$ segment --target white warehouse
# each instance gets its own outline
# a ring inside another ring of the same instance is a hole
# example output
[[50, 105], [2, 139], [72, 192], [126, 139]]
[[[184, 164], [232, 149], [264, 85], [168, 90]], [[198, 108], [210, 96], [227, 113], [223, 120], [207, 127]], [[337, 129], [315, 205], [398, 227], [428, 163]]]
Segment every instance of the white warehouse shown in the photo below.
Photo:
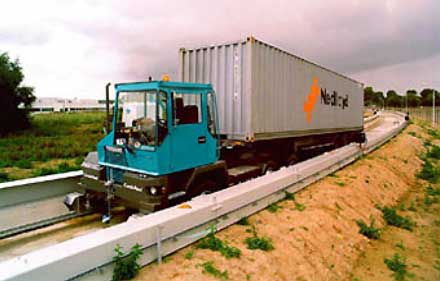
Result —
[[31, 105], [31, 111], [35, 113], [42, 112], [59, 112], [82, 111], [86, 111], [105, 110], [106, 106], [105, 104], [105, 100], [85, 99], [79, 99], [75, 98], [73, 99], [57, 98], [47, 97], [45, 98], [37, 98], [35, 102]]

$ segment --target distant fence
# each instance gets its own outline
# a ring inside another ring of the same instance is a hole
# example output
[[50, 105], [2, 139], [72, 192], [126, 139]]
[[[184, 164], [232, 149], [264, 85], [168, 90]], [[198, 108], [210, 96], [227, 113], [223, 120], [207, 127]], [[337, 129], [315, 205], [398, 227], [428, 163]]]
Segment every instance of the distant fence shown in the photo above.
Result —
[[[406, 113], [407, 111], [410, 113], [410, 117], [420, 119], [425, 121], [432, 122], [433, 116], [433, 111], [432, 107], [408, 107], [407, 109], [404, 107], [400, 107], [396, 108], [392, 107], [387, 107], [386, 110], [391, 110], [398, 111]], [[437, 126], [440, 125], [440, 107], [436, 107], [435, 118], [435, 123]]]

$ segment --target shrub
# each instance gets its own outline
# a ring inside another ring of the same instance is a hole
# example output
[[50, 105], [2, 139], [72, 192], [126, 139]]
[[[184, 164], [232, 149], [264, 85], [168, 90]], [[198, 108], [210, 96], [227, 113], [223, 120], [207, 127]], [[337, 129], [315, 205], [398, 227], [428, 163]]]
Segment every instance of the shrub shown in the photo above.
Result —
[[264, 251], [268, 251], [274, 249], [272, 242], [270, 239], [263, 237], [249, 237], [245, 239], [245, 243], [247, 244], [247, 248], [252, 250], [256, 250], [259, 249]]
[[203, 249], [209, 249], [213, 251], [217, 251], [221, 253], [221, 255], [222, 255], [228, 259], [233, 258], [239, 258], [241, 254], [241, 252], [238, 248], [230, 246], [215, 236], [215, 228], [212, 227], [209, 234], [205, 237], [197, 244], [196, 248]]
[[433, 166], [431, 162], [427, 160], [425, 160], [421, 171], [417, 174], [417, 177], [426, 180], [431, 183], [436, 183], [438, 180], [440, 176], [440, 170]]
[[131, 248], [131, 250], [126, 257], [124, 253], [123, 254], [122, 248], [119, 244], [114, 250], [116, 254], [113, 258], [113, 262], [115, 262], [115, 265], [113, 273], [112, 281], [119, 281], [126, 280], [134, 278], [137, 274], [141, 266], [137, 262], [142, 254], [141, 246], [138, 243]]
[[274, 203], [270, 204], [267, 208], [268, 211], [272, 213], [274, 213], [278, 211], [281, 207], [278, 205]]
[[259, 249], [264, 251], [268, 251], [274, 249], [272, 242], [269, 238], [263, 237], [259, 237], [256, 232], [255, 226], [252, 226], [251, 230], [250, 232], [254, 235], [251, 237], [249, 237], [245, 239], [245, 243], [247, 244], [247, 248], [252, 250], [256, 250]]
[[440, 159], [440, 146], [434, 145], [427, 153], [427, 157], [435, 159]]
[[295, 201], [295, 197], [294, 193], [288, 192], [286, 190], [285, 195], [285, 200], [294, 201]]
[[365, 236], [370, 239], [379, 239], [380, 235], [380, 231], [379, 229], [374, 227], [375, 219], [374, 221], [374, 217], [371, 221], [369, 226], [362, 220], [357, 220], [356, 223], [358, 224], [359, 228], [359, 233]]
[[226, 270], [222, 272], [214, 266], [213, 261], [209, 261], [202, 264], [201, 265], [203, 268], [203, 273], [206, 273], [212, 275], [212, 276], [221, 280], [229, 280], [228, 273]]
[[402, 215], [397, 214], [397, 212], [395, 208], [384, 207], [381, 210], [383, 214], [383, 218], [384, 218], [388, 225], [390, 225], [409, 230], [411, 231], [413, 229], [414, 223], [410, 218], [401, 216]]
[[244, 226], [249, 226], [250, 224], [249, 219], [246, 217], [244, 217], [240, 219], [237, 223], [238, 224]]
[[392, 258], [386, 258], [385, 257], [384, 262], [388, 268], [389, 269], [394, 272], [393, 273], [394, 279], [397, 281], [404, 281], [407, 274], [407, 270], [406, 261], [404, 257], [402, 257], [397, 253], [396, 252]]

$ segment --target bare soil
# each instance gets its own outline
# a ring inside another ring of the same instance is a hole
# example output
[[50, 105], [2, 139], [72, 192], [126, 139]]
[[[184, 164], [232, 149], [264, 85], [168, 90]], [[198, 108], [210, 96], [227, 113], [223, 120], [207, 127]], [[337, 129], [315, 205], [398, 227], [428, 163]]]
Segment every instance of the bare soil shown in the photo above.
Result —
[[[301, 211], [295, 208], [295, 202], [285, 200], [278, 203], [281, 208], [274, 213], [264, 210], [249, 217], [250, 223], [255, 226], [258, 235], [270, 238], [274, 247], [272, 251], [248, 250], [244, 241], [250, 235], [249, 226], [233, 225], [215, 234], [218, 238], [241, 250], [241, 257], [227, 259], [218, 252], [198, 249], [193, 245], [187, 247], [166, 258], [165, 262], [160, 265], [152, 264], [142, 269], [136, 280], [207, 280], [226, 279], [225, 275], [216, 277], [204, 271], [202, 264], [210, 260], [220, 272], [227, 271], [228, 280], [351, 280], [357, 275], [362, 280], [389, 278], [391, 271], [387, 270], [383, 262], [384, 251], [377, 254], [379, 246], [360, 234], [355, 220], [362, 219], [367, 222], [374, 217], [377, 227], [385, 227], [381, 212], [375, 205], [388, 206], [395, 205], [404, 197], [414, 201], [412, 195], [418, 183], [415, 175], [423, 163], [417, 155], [424, 151], [422, 137], [428, 137], [423, 129], [415, 125], [410, 125], [405, 131], [376, 151], [333, 175], [325, 178], [296, 194], [296, 202], [304, 205], [305, 209]], [[416, 239], [409, 238], [409, 233], [396, 229], [407, 248], [416, 251], [421, 247], [428, 252], [427, 246]], [[428, 217], [421, 216], [417, 221], [420, 228], [431, 223]], [[397, 238], [385, 232], [379, 243], [389, 244], [388, 240]], [[428, 226], [426, 232], [420, 229], [421, 236], [436, 235]], [[420, 271], [425, 270], [421, 261], [413, 261], [420, 266]], [[370, 274], [377, 271], [383, 271], [382, 275]], [[409, 135], [410, 130], [414, 132], [420, 137]], [[363, 265], [370, 266], [368, 271]], [[416, 275], [421, 273], [414, 269]]]

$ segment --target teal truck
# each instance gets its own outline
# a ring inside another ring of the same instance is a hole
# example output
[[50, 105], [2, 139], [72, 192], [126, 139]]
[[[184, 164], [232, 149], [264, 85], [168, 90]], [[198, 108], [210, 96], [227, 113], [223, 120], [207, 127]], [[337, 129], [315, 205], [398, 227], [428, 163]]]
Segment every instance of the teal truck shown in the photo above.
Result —
[[229, 186], [270, 172], [352, 142], [364, 142], [363, 123], [363, 91], [362, 84], [342, 75], [292, 55], [279, 49], [250, 37], [240, 41], [222, 45], [180, 50], [180, 82], [169, 81], [168, 77], [158, 81], [151, 81], [115, 84], [115, 103], [108, 133], [97, 145], [97, 151], [89, 153], [82, 165], [83, 173], [78, 192], [70, 194], [65, 198], [66, 207], [79, 212], [89, 208], [101, 209], [105, 213], [104, 220], [109, 220], [112, 207], [120, 205], [146, 213], [172, 206], [203, 193], [211, 193]]

